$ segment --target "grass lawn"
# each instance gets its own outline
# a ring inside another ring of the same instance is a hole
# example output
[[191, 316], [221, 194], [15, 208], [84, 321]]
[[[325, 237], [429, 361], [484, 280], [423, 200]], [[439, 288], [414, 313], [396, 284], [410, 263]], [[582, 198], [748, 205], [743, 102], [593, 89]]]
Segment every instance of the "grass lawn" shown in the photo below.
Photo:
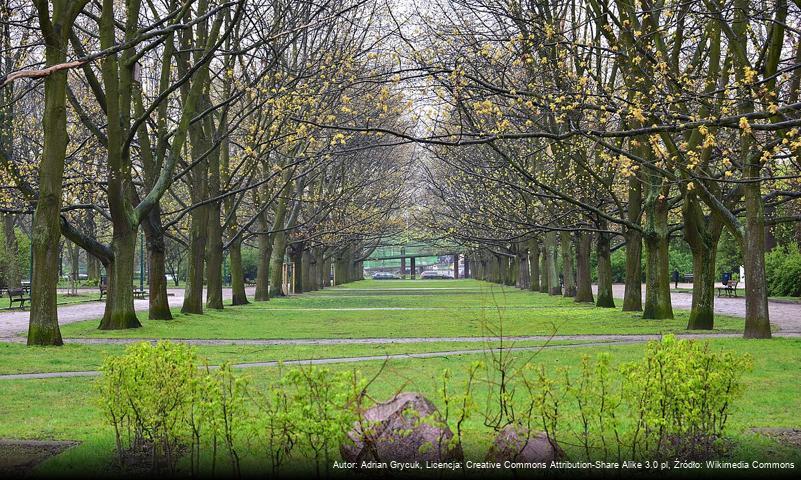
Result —
[[[66, 337], [279, 339], [306, 338], [345, 338], [483, 336], [490, 331], [500, 331], [509, 336], [565, 334], [657, 334], [684, 331], [688, 321], [688, 311], [676, 310], [674, 320], [643, 320], [640, 313], [623, 312], [620, 308], [602, 309], [589, 304], [577, 304], [570, 299], [494, 285], [473, 280], [383, 281], [368, 280], [289, 298], [278, 298], [245, 306], [229, 307], [222, 311], [208, 311], [203, 316], [183, 315], [176, 311], [174, 321], [151, 321], [146, 319], [146, 312], [139, 313], [143, 328], [123, 331], [99, 331], [97, 319], [62, 326], [62, 334]], [[718, 315], [716, 319], [716, 332], [741, 332], [745, 323], [742, 318]]]
[[[102, 469], [111, 461], [113, 450], [113, 435], [95, 404], [94, 378], [67, 378], [63, 379], [1, 381], [5, 399], [0, 406], [0, 437], [11, 438], [80, 440], [82, 444], [42, 465], [43, 471], [65, 473], [86, 471], [89, 465]], [[745, 375], [745, 390], [734, 406], [729, 425], [729, 434], [737, 441], [730, 455], [732, 459], [800, 461], [801, 451], [793, 451], [766, 438], [749, 432], [752, 427], [773, 427], [798, 428], [801, 423], [796, 413], [801, 409], [801, 386], [796, 379], [801, 366], [801, 339], [776, 339], [768, 341], [749, 341], [738, 339], [719, 339], [711, 342], [714, 348], [735, 350], [753, 355], [755, 368]], [[389, 361], [379, 381], [373, 383], [370, 394], [377, 399], [385, 399], [398, 390], [419, 391], [438, 404], [438, 380], [445, 367], [453, 372], [453, 385], [461, 384], [468, 363], [475, 360], [475, 356], [454, 356], [449, 358], [397, 360]], [[547, 365], [549, 369], [560, 367], [575, 368], [583, 355], [594, 355], [603, 351], [610, 353], [614, 364], [637, 359], [642, 353], [643, 345], [580, 347], [562, 350], [543, 350], [532, 358], [528, 353], [514, 354], [518, 362], [531, 361]], [[480, 459], [491, 441], [492, 431], [484, 426], [480, 415], [476, 414], [465, 425], [466, 451], [469, 458]], [[275, 379], [277, 368], [255, 368], [243, 371], [255, 389]], [[570, 447], [572, 431], [577, 425], [570, 423], [575, 416], [566, 411], [562, 440], [569, 454], [580, 455]], [[376, 372], [382, 362], [369, 362], [358, 365], [331, 365], [332, 369], [359, 369], [368, 376]], [[475, 398], [481, 398], [487, 387], [481, 382]]]
[[[98, 332], [96, 320], [63, 326], [64, 337], [194, 338], [205, 339], [268, 339], [480, 336], [503, 329], [503, 336], [547, 334], [661, 333], [683, 331], [688, 317], [685, 311], [677, 311], [676, 321], [649, 321], [616, 309], [604, 309], [575, 304], [568, 299], [495, 286], [471, 280], [447, 281], [366, 281], [291, 298], [283, 298], [201, 315], [176, 315], [175, 321], [143, 321], [143, 328], [130, 331]], [[0, 379], [0, 438], [78, 440], [82, 444], [40, 465], [41, 473], [78, 474], [88, 471], [108, 471], [114, 450], [113, 433], [98, 407], [93, 377], [16, 380]], [[744, 375], [745, 391], [733, 406], [727, 431], [734, 441], [728, 459], [791, 461], [801, 463], [801, 452], [749, 430], [756, 427], [801, 428], [801, 383], [797, 380], [801, 367], [801, 339], [781, 338], [764, 341], [710, 338], [712, 348], [751, 354], [755, 367]], [[317, 359], [482, 349], [485, 342], [438, 341], [382, 344], [287, 345], [198, 345], [197, 353], [211, 364]], [[388, 359], [379, 380], [370, 385], [370, 397], [382, 401], [398, 391], [419, 391], [441, 407], [439, 380], [444, 369], [450, 369], [454, 388], [462, 384], [469, 364], [487, 357], [486, 353], [467, 355], [451, 354], [422, 359]], [[120, 354], [125, 347], [119, 344], [86, 345], [68, 344], [63, 347], [26, 347], [20, 344], [0, 344], [0, 374], [96, 370], [106, 356]], [[575, 346], [509, 353], [516, 365], [534, 361], [553, 373], [557, 367], [576, 368], [583, 356], [609, 352], [614, 366], [642, 357], [644, 344], [580, 346], [581, 341], [551, 343]], [[467, 458], [482, 459], [494, 435], [477, 412], [464, 425]], [[573, 459], [581, 456], [574, 446], [578, 419], [573, 407], [565, 403], [563, 427], [558, 439]], [[238, 370], [256, 390], [275, 381], [278, 367], [256, 367]], [[376, 373], [384, 361], [373, 360], [356, 363], [335, 363], [325, 366], [333, 370], [359, 369], [368, 377]], [[243, 454], [244, 469], [263, 466], [264, 452], [256, 448]], [[716, 322], [721, 331], [742, 331], [743, 319], [718, 316]], [[483, 400], [489, 392], [488, 382], [479, 382], [475, 398]], [[514, 347], [537, 347], [543, 342], [517, 341]]]
[[[311, 360], [323, 358], [363, 357], [418, 353], [423, 352], [448, 352], [470, 350], [483, 350], [487, 348], [498, 348], [500, 342], [494, 341], [475, 342], [426, 342], [414, 343], [307, 345], [212, 345], [196, 346], [199, 356], [211, 365], [219, 365], [225, 362], [240, 363]], [[0, 343], [0, 375], [11, 374], [98, 370], [106, 356], [123, 354], [126, 344], [103, 344], [97, 345], [67, 344], [62, 347], [28, 347], [23, 344]], [[525, 348], [553, 346], [578, 345], [598, 342], [582, 341], [515, 341], [505, 340], [504, 348]]]

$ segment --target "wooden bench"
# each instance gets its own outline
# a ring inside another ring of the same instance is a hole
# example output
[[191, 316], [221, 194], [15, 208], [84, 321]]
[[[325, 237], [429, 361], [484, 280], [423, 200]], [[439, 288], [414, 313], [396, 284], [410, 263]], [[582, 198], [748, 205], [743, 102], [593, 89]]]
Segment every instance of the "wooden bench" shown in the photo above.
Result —
[[717, 288], [718, 293], [718, 297], [724, 296], [733, 297], [737, 297], [737, 287], [739, 282], [733, 282], [729, 281], [728, 283], [724, 285]]
[[26, 291], [22, 288], [17, 289], [7, 289], [8, 296], [10, 301], [9, 308], [13, 308], [14, 303], [20, 303], [20, 308], [24, 308], [24, 303], [31, 300], [30, 296], [26, 296]]

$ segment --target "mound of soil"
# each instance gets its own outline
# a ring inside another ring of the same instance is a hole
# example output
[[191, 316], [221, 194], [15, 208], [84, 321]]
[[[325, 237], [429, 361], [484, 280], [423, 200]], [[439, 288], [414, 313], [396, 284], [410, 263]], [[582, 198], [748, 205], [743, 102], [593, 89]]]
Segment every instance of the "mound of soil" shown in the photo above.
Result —
[[32, 471], [34, 467], [50, 457], [57, 455], [70, 448], [78, 444], [78, 442], [68, 441], [46, 441], [30, 440], [0, 439], [0, 478], [7, 477], [12, 478], [26, 475]]

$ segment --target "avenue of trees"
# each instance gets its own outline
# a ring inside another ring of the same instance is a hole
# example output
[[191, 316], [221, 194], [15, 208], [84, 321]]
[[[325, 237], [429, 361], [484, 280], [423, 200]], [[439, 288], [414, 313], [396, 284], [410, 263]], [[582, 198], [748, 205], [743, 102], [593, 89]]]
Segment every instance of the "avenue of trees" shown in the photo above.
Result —
[[[338, 284], [361, 277], [360, 261], [381, 235], [395, 228], [392, 214], [400, 205], [407, 170], [399, 159], [409, 147], [399, 144], [374, 150], [382, 135], [354, 135], [309, 126], [302, 119], [318, 123], [364, 122], [390, 129], [404, 129], [402, 94], [381, 82], [370, 82], [392, 68], [385, 57], [374, 55], [387, 34], [385, 6], [365, 1], [166, 0], [162, 1], [3, 0], [0, 42], [0, 167], [4, 185], [2, 201], [7, 243], [18, 224], [31, 232], [33, 259], [28, 344], [61, 344], [56, 305], [61, 237], [90, 254], [93, 276], [105, 272], [108, 294], [101, 330], [139, 327], [133, 302], [137, 239], [140, 228], [146, 240], [150, 319], [171, 319], [166, 288], [167, 245], [185, 251], [186, 283], [182, 313], [202, 313], [204, 308], [222, 309], [223, 257], [228, 256], [235, 305], [247, 303], [241, 257], [243, 243], [259, 249], [255, 300], [266, 300], [280, 294], [286, 253], [294, 264], [295, 291], [323, 288], [332, 269]], [[19, 286], [21, 274], [6, 277], [10, 287]]]
[[[798, 243], [801, 148], [799, 88], [801, 66], [801, 1], [647, 1], [589, 0], [546, 2], [460, 0], [441, 4], [447, 21], [428, 22], [414, 42], [422, 46], [409, 60], [429, 72], [441, 109], [425, 140], [436, 160], [429, 170], [434, 200], [430, 224], [475, 248], [470, 269], [481, 278], [575, 298], [577, 302], [595, 302], [600, 307], [613, 307], [610, 254], [614, 248], [625, 247], [626, 261], [624, 311], [642, 311], [645, 319], [672, 318], [668, 253], [671, 236], [683, 238], [692, 254], [693, 300], [688, 329], [713, 329], [717, 248], [724, 231], [742, 251], [745, 279], [746, 315], [745, 338], [770, 338], [765, 253], [774, 244], [773, 229], [789, 225], [791, 241]], [[598, 295], [591, 293], [591, 256], [597, 264]], [[641, 278], [645, 278], [645, 298], [642, 302]]]
[[[798, 242], [801, 147], [801, 1], [797, 0], [503, 0], [440, 0], [427, 4], [365, 0], [0, 0], [0, 195], [6, 250], [15, 250], [15, 226], [31, 233], [33, 263], [29, 344], [61, 344], [56, 307], [60, 240], [87, 253], [92, 275], [106, 275], [109, 293], [101, 329], [139, 327], [133, 304], [137, 236], [145, 235], [151, 319], [170, 319], [165, 272], [179, 255], [186, 268], [184, 314], [222, 308], [223, 264], [230, 264], [233, 304], [247, 303], [242, 260], [244, 247], [257, 250], [256, 301], [280, 295], [286, 258], [295, 265], [296, 292], [327, 286], [331, 271], [338, 284], [363, 277], [361, 262], [385, 238], [405, 231], [409, 217], [436, 237], [464, 245], [473, 276], [612, 308], [613, 253], [625, 252], [625, 309], [655, 320], [672, 318], [669, 253], [671, 241], [684, 240], [692, 256], [693, 302], [688, 329], [713, 329], [717, 253], [723, 237], [741, 251], [745, 273], [746, 338], [770, 338], [766, 253], [777, 240]], [[7, 282], [14, 287], [23, 278], [17, 267]]]

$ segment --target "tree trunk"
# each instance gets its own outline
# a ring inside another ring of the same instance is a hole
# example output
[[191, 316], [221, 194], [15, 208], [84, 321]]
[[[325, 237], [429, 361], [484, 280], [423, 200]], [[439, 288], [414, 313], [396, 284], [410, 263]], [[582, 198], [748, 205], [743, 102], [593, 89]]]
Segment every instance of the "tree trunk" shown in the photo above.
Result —
[[577, 289], [574, 272], [574, 259], [572, 243], [572, 236], [570, 232], [564, 231], [560, 233], [560, 236], [563, 264], [564, 291], [563, 296], [570, 298], [575, 297]]
[[232, 305], [245, 305], [249, 303], [245, 290], [244, 277], [241, 255], [241, 236], [237, 236], [231, 244], [229, 249], [232, 287]]
[[223, 253], [222, 228], [220, 219], [221, 209], [220, 202], [216, 202], [209, 205], [208, 210], [208, 238], [206, 247], [207, 253], [206, 257], [207, 267], [207, 296], [206, 307], [219, 310], [223, 309], [222, 283]]
[[270, 280], [269, 289], [271, 297], [285, 296], [282, 289], [283, 277], [283, 266], [285, 257], [287, 241], [286, 232], [281, 231], [274, 235], [271, 259], [270, 260]]
[[693, 272], [694, 276], [691, 311], [687, 328], [691, 330], [711, 330], [714, 326], [715, 263], [717, 246], [722, 230], [722, 225], [718, 220], [705, 217], [695, 194], [688, 191], [684, 200], [682, 212], [684, 223], [684, 237], [690, 248], [693, 258]]
[[646, 297], [643, 312], [643, 319], [673, 319], [673, 314], [670, 293], [669, 252], [669, 243], [666, 235], [647, 235], [645, 239], [646, 253]]
[[646, 250], [646, 295], [643, 313], [643, 319], [673, 319], [673, 314], [670, 292], [669, 247], [668, 229], [667, 225], [669, 208], [667, 204], [666, 194], [663, 192], [662, 179], [657, 172], [648, 172], [649, 180], [649, 192], [645, 202], [646, 222], [644, 238]]
[[114, 260], [107, 266], [108, 278], [108, 292], [104, 316], [99, 327], [102, 330], [115, 330], [141, 327], [134, 309], [133, 288], [133, 280], [137, 234], [137, 230], [131, 226], [118, 223], [113, 229], [112, 248], [114, 255]]
[[[598, 290], [596, 306], [607, 308], [614, 308], [615, 306], [613, 295], [612, 282], [611, 255], [609, 233], [602, 231], [597, 233], [597, 243], [596, 247], [597, 251], [598, 271]], [[599, 230], [606, 230], [607, 226], [606, 221], [602, 221]]]
[[301, 254], [301, 262], [303, 266], [299, 276], [300, 278], [300, 288], [299, 292], [304, 292], [316, 290], [312, 282], [314, 266], [312, 263], [312, 256], [310, 250], [304, 249]]
[[204, 206], [194, 208], [191, 213], [191, 230], [190, 245], [187, 266], [187, 276], [185, 290], [185, 296], [181, 312], [187, 314], [203, 314], [203, 297], [204, 267], [206, 251], [206, 239], [208, 232], [208, 209]]
[[[627, 227], [625, 231], [626, 247], [626, 259], [625, 288], [623, 304], [623, 311], [642, 311], [642, 267], [641, 263], [642, 247], [642, 235], [639, 230]], [[639, 225], [642, 208], [642, 175], [638, 173], [630, 178], [628, 187], [629, 197], [627, 212], [627, 219], [630, 223]], [[643, 146], [643, 154], [648, 154]]]
[[[744, 338], [771, 338], [768, 304], [768, 296], [765, 272], [765, 230], [764, 207], [760, 191], [762, 183], [756, 181], [745, 185], [746, 226], [743, 241], [746, 305], [746, 316]], [[749, 175], [756, 179], [759, 175], [758, 170]]]
[[546, 256], [548, 268], [548, 272], [549, 280], [548, 285], [549, 289], [548, 293], [551, 295], [561, 295], [562, 291], [560, 283], [559, 272], [557, 266], [557, 257], [558, 253], [557, 240], [557, 236], [555, 231], [550, 231], [546, 233]]
[[575, 302], [594, 302], [592, 290], [591, 267], [590, 255], [592, 238], [590, 234], [585, 232], [581, 232], [577, 234], [578, 238], [576, 252], [576, 289]]
[[626, 233], [626, 255], [625, 288], [624, 296], [623, 311], [642, 311], [642, 267], [641, 263], [642, 247], [642, 236], [639, 231], [632, 229], [628, 229]]
[[303, 278], [304, 273], [307, 268], [304, 264], [303, 259], [304, 247], [302, 242], [295, 242], [290, 247], [291, 259], [294, 266], [294, 287], [295, 293], [303, 293], [304, 289]]
[[517, 287], [521, 289], [530, 289], [530, 284], [529, 257], [526, 249], [519, 249], [518, 260], [518, 264]]
[[[60, 211], [62, 203], [62, 183], [66, 150], [68, 140], [66, 128], [66, 98], [67, 70], [60, 70], [49, 75], [44, 79], [43, 140], [42, 156], [39, 165], [39, 193], [32, 225], [33, 268], [31, 282], [31, 301], [27, 345], [63, 345], [58, 322], [57, 297], [60, 227]], [[53, 10], [53, 19], [47, 18], [47, 12], [40, 12], [39, 24], [58, 29], [59, 33], [47, 39], [45, 51], [46, 67], [65, 63], [67, 50], [65, 46], [67, 33], [64, 29], [71, 30], [72, 26], [69, 9], [63, 7]]]
[[530, 290], [535, 291], [540, 291], [540, 257], [539, 246], [536, 240], [529, 240], [529, 252], [530, 274]]
[[519, 263], [514, 255], [511, 257], [504, 257], [504, 263], [506, 267], [507, 275], [506, 274], [505, 284], [508, 286], [515, 286], [517, 282], [519, 274], [518, 276]]
[[544, 241], [543, 242], [541, 260], [541, 265], [540, 272], [541, 276], [540, 291], [542, 293], [548, 293], [550, 289], [550, 279], [551, 277], [549, 271], [547, 257], [547, 248]]
[[[270, 298], [269, 288], [270, 268], [270, 261], [272, 253], [272, 237], [266, 233], [262, 233], [258, 235], [258, 261], [257, 268], [256, 289], [254, 297], [255, 301], [268, 301]], [[269, 227], [266, 221], [262, 223], [262, 228], [266, 231]]]
[[148, 253], [149, 291], [149, 309], [148, 318], [152, 320], [171, 320], [172, 318], [167, 292], [167, 282], [165, 272], [166, 247], [160, 217], [160, 208], [157, 204], [150, 212], [147, 218], [142, 222]]

